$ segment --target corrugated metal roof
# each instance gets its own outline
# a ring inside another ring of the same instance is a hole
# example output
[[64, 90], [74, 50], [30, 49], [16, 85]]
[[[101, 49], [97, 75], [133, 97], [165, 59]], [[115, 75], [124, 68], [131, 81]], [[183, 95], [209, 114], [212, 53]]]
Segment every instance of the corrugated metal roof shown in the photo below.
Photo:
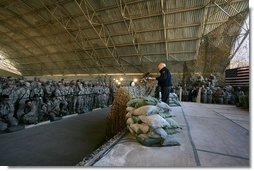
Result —
[[[202, 36], [206, 36], [217, 28], [222, 26], [234, 16], [248, 8], [248, 0], [217, 0], [213, 1], [207, 0], [120, 0], [113, 1], [103, 0], [84, 0], [80, 1], [70, 0], [27, 0], [5, 1], [0, 1], [0, 47], [7, 53], [9, 52], [8, 58], [15, 63], [20, 72], [26, 75], [57, 74], [70, 74], [74, 72], [91, 73], [112, 72], [137, 72], [144, 71], [148, 68], [142, 68], [142, 61], [154, 67], [159, 62], [187, 61], [196, 59], [199, 49]], [[229, 29], [226, 25], [224, 29], [228, 29], [228, 35], [233, 36], [239, 27], [238, 23], [234, 23]], [[231, 38], [226, 40], [229, 45], [233, 45]], [[37, 63], [30, 68], [27, 68], [31, 63]], [[120, 60], [123, 66], [120, 66], [118, 60]]]

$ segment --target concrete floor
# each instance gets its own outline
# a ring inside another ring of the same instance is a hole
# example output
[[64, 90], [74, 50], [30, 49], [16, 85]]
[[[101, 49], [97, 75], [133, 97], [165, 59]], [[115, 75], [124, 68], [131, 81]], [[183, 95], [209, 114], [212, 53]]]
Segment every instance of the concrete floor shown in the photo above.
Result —
[[[94, 166], [143, 166], [186, 167], [249, 167], [250, 144], [249, 134], [250, 124], [249, 112], [237, 107], [228, 105], [217, 105], [201, 104], [186, 102], [181, 102], [182, 107], [173, 107], [174, 118], [180, 125], [183, 129], [176, 137], [182, 146], [166, 147], [146, 147], [139, 144], [133, 137], [128, 134], [116, 145], [104, 157], [94, 164]], [[72, 117], [63, 119], [59, 121], [26, 129], [18, 132], [4, 134], [0, 134], [0, 165], [5, 166], [74, 166], [99, 146], [104, 140], [106, 128], [106, 116], [110, 109], [108, 108]]]
[[27, 128], [17, 132], [0, 134], [0, 165], [3, 166], [75, 166], [79, 162], [87, 155], [104, 143], [106, 131], [106, 116], [110, 109], [111, 108], [103, 108], [105, 109], [90, 112], [83, 114], [63, 119], [59, 121], [53, 122], [43, 125]]
[[179, 123], [182, 128], [181, 133], [177, 134], [176, 137], [181, 144], [181, 146], [167, 147], [146, 147], [141, 145], [129, 134], [124, 137], [119, 143], [112, 148], [110, 152], [94, 164], [94, 166], [132, 166], [136, 167], [141, 166], [153, 166], [176, 167], [246, 167], [250, 167], [249, 154], [250, 156], [250, 140], [249, 135], [250, 123], [249, 112], [231, 105], [225, 105], [203, 104], [198, 103], [182, 102], [182, 107], [173, 107], [174, 119]]

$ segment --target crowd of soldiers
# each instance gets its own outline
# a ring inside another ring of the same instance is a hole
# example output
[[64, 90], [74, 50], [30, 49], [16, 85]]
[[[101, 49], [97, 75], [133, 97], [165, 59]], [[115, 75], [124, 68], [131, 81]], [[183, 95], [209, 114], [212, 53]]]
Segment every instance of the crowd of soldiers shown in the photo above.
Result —
[[[182, 98], [181, 96], [182, 101], [186, 101], [197, 102], [198, 95], [200, 95], [200, 102], [202, 103], [217, 104], [230, 104], [243, 107], [248, 108], [249, 101], [248, 100], [248, 90], [246, 90], [241, 87], [233, 87], [229, 85], [222, 87], [217, 85], [217, 81], [215, 76], [211, 74], [209, 78], [205, 78], [205, 80], [202, 76], [198, 76], [197, 79], [193, 79], [191, 84], [189, 85], [191, 86], [185, 86], [182, 91]], [[176, 87], [176, 94], [180, 95], [179, 92], [180, 86]]]
[[35, 78], [32, 82], [24, 79], [25, 78], [16, 79], [9, 77], [0, 77], [0, 131], [6, 130], [10, 127], [14, 127], [21, 124], [35, 124], [47, 120], [53, 121], [60, 120], [63, 116], [75, 113], [84, 113], [92, 110], [96, 108], [103, 108], [112, 104], [115, 90], [116, 89], [113, 83], [97, 82], [95, 83], [78, 80], [66, 81], [62, 79], [61, 81], [41, 81]]

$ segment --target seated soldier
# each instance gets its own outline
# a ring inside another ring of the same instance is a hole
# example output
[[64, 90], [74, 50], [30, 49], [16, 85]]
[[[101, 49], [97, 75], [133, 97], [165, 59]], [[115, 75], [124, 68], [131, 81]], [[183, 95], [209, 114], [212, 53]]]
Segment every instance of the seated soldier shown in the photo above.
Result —
[[14, 110], [9, 103], [9, 96], [7, 95], [2, 95], [0, 101], [0, 131], [4, 131], [5, 130], [9, 127], [14, 127], [18, 125], [18, 121], [17, 119], [13, 117], [14, 113]]
[[26, 100], [25, 104], [24, 113], [22, 117], [21, 118], [22, 122], [25, 124], [37, 124], [38, 122], [38, 116], [36, 112], [37, 110], [36, 111], [36, 106], [35, 101], [31, 100]]
[[46, 115], [50, 117], [48, 118], [52, 121], [60, 120], [61, 119], [60, 115], [59, 111], [60, 113], [60, 106], [59, 102], [54, 94], [52, 94], [50, 100], [47, 104], [47, 106]]

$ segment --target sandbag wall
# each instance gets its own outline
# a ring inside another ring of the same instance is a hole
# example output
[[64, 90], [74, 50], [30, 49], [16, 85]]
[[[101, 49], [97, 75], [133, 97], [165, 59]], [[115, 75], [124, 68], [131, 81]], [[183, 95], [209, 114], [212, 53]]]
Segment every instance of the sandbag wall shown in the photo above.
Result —
[[[147, 97], [151, 94], [149, 94], [145, 93], [147, 92], [146, 89], [139, 88], [139, 89], [135, 87], [122, 87], [118, 89], [117, 88], [111, 110], [108, 114], [107, 117], [107, 121], [106, 138], [107, 140], [111, 138], [115, 135], [121, 131], [125, 128], [126, 128], [126, 115], [128, 112], [126, 111], [127, 105], [127, 104], [131, 99]], [[173, 105], [174, 104], [173, 106], [177, 106], [174, 101]], [[141, 106], [145, 104], [139, 104]]]
[[180, 128], [178, 124], [172, 117], [170, 106], [163, 102], [158, 101], [157, 99], [150, 96], [145, 97], [133, 99], [128, 102], [126, 110], [128, 112], [126, 115], [126, 123], [129, 131], [136, 139], [140, 144], [147, 146], [171, 146], [180, 145], [180, 144], [175, 137], [174, 133], [175, 134], [179, 133], [179, 128]]

